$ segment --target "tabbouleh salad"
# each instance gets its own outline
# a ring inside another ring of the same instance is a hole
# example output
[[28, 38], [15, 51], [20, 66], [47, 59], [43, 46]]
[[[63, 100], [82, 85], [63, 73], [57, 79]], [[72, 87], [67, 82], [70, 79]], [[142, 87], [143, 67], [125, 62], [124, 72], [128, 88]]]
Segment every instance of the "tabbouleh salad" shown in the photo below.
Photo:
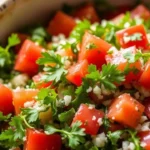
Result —
[[143, 5], [139, 5], [132, 9], [126, 12], [112, 14], [104, 17], [99, 17], [97, 11], [93, 3], [89, 3], [81, 6], [73, 11], [66, 13], [62, 11], [57, 11], [52, 18], [47, 26], [39, 26], [29, 29], [25, 32], [20, 32], [11, 34], [8, 39], [8, 44], [4, 47], [0, 46], [0, 150], [99, 150], [150, 150], [150, 10]]

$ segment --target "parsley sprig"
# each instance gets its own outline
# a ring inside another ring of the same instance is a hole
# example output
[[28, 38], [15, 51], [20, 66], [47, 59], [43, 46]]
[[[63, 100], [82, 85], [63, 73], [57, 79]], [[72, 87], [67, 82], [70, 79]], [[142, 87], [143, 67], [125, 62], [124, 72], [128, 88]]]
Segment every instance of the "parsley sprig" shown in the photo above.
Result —
[[2, 121], [6, 122], [10, 119], [11, 115], [12, 114], [4, 115], [1, 111], [0, 114], [0, 121]]
[[116, 65], [106, 64], [108, 65], [104, 65], [103, 64], [102, 69], [101, 71], [97, 70], [95, 65], [90, 65], [88, 69], [89, 74], [86, 75], [86, 78], [89, 79], [90, 79], [95, 82], [100, 82], [100, 84], [103, 84], [105, 88], [113, 90], [117, 88], [116, 87], [115, 83], [119, 84], [125, 80], [125, 78], [124, 74], [120, 71], [118, 70]]
[[117, 149], [118, 147], [118, 141], [123, 134], [126, 133], [130, 136], [127, 136], [127, 139], [124, 139], [130, 141], [128, 142], [133, 142], [135, 146], [135, 150], [143, 150], [143, 149], [140, 145], [140, 141], [138, 136], [137, 138], [137, 131], [130, 129], [126, 129], [124, 130], [118, 130], [114, 132], [109, 131], [107, 134], [107, 136], [110, 141], [112, 145], [112, 147]]
[[84, 143], [85, 142], [85, 138], [83, 137], [87, 134], [84, 133], [84, 129], [79, 127], [81, 126], [81, 122], [75, 122], [77, 123], [73, 123], [71, 127], [67, 126], [65, 127], [67, 128], [62, 129], [58, 129], [51, 125], [45, 125], [45, 133], [49, 135], [50, 134], [56, 133], [60, 133], [64, 139], [65, 140], [69, 141], [65, 143], [69, 144], [67, 145], [73, 149], [77, 149], [76, 148], [80, 143]]
[[37, 63], [40, 65], [45, 65], [43, 70], [47, 73], [43, 75], [41, 79], [47, 82], [50, 81], [54, 81], [56, 83], [60, 81], [64, 76], [67, 72], [64, 68], [64, 66], [65, 58], [64, 58], [57, 54], [52, 51], [47, 51], [49, 52], [43, 52], [42, 54], [43, 58], [42, 56], [41, 58], [37, 60]]
[[2, 132], [0, 135], [0, 145], [7, 148], [15, 147], [20, 145], [23, 144], [23, 139], [25, 136], [25, 125], [23, 120], [20, 116], [16, 116], [14, 117], [13, 117], [9, 123], [9, 125], [10, 125], [8, 129], [3, 131]]
[[70, 35], [71, 36], [69, 37], [74, 39], [78, 42], [80, 42], [82, 40], [82, 36], [83, 36], [86, 30], [90, 29], [91, 24], [90, 23], [88, 20], [82, 20], [84, 21], [79, 21], [73, 30]]
[[10, 48], [20, 43], [20, 41], [17, 35], [18, 34], [12, 34], [8, 39], [8, 45], [5, 47], [1, 47], [0, 45], [0, 68], [7, 67], [5, 66], [10, 66], [13, 62], [11, 53], [9, 52]]
[[38, 127], [40, 122], [40, 120], [39, 116], [41, 112], [45, 112], [49, 109], [51, 109], [53, 117], [54, 116], [57, 114], [57, 109], [56, 105], [57, 95], [55, 91], [52, 89], [44, 88], [40, 90], [38, 94], [36, 99], [38, 104], [37, 108], [38, 107], [43, 109], [38, 109], [35, 107], [22, 108], [21, 114], [22, 118], [26, 124], [29, 128]]

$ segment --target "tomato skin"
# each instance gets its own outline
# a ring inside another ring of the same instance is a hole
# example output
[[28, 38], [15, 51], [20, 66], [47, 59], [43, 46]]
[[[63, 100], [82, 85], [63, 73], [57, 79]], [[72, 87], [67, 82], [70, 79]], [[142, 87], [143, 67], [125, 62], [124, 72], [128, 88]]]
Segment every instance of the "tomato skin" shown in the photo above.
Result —
[[27, 74], [32, 76], [33, 75], [37, 73], [38, 71], [38, 64], [36, 64], [37, 59], [41, 57], [42, 47], [41, 47], [37, 45], [33, 42], [27, 39], [28, 40], [25, 40], [20, 50], [15, 63], [14, 70], [16, 70]]
[[76, 86], [80, 86], [82, 82], [82, 78], [85, 77], [86, 73], [87, 75], [88, 69], [88, 62], [85, 60], [84, 60], [80, 62], [75, 64], [76, 65], [71, 66], [68, 70], [68, 74], [66, 76], [67, 80], [76, 85]]
[[142, 18], [146, 20], [148, 20], [150, 17], [150, 10], [149, 12], [148, 8], [147, 8], [143, 5], [141, 4], [139, 5], [134, 9], [131, 11], [131, 17], [135, 18], [138, 17]]
[[38, 89], [45, 88], [51, 85], [52, 83], [52, 81], [46, 82], [42, 81], [41, 83], [41, 78], [43, 73], [39, 73], [35, 75], [32, 77], [32, 78], [35, 84]]
[[57, 134], [47, 135], [43, 132], [37, 130], [27, 129], [26, 136], [27, 134], [27, 139], [25, 143], [24, 150], [61, 150], [61, 144], [62, 144], [61, 140], [61, 136]]
[[[81, 128], [84, 128], [86, 133], [92, 135], [96, 135], [99, 129], [100, 125], [98, 123], [98, 119], [103, 117], [104, 115], [105, 114], [101, 111], [94, 108], [91, 109], [90, 107], [85, 104], [81, 104], [77, 112], [76, 113], [72, 123], [75, 123], [77, 121], [81, 121], [82, 123]], [[95, 117], [94, 119], [92, 118]]]
[[132, 82], [133, 81], [138, 81], [141, 75], [143, 70], [142, 69], [143, 66], [141, 61], [139, 60], [135, 61], [137, 62], [129, 63], [128, 61], [125, 57], [124, 59], [124, 53], [132, 52], [130, 53], [135, 54], [137, 53], [137, 50], [135, 46], [133, 46], [125, 49], [122, 49], [119, 51], [114, 52], [111, 54], [106, 55], [106, 59], [107, 63], [114, 64], [116, 65], [118, 70], [123, 71], [127, 68], [125, 67], [129, 67], [130, 69], [134, 68], [139, 72], [133, 73], [135, 72], [131, 71], [125, 76], [125, 80], [124, 83], [128, 83], [127, 84]]
[[65, 35], [67, 37], [68, 37], [70, 33], [75, 26], [76, 24], [74, 19], [70, 16], [69, 16], [66, 14], [60, 11], [58, 11], [54, 17], [50, 22], [47, 30], [48, 30], [49, 33], [53, 35], [57, 35], [61, 33]]
[[[105, 57], [107, 53], [107, 52], [111, 47], [111, 45], [106, 42], [98, 37], [97, 37], [93, 35], [88, 32], [85, 32], [84, 36], [83, 37], [81, 45], [81, 49], [79, 53], [79, 57], [78, 60], [81, 61], [85, 59], [87, 60], [89, 64], [93, 64], [97, 66], [98, 69], [100, 69], [102, 65], [106, 63]], [[87, 46], [90, 44], [94, 44], [95, 48], [87, 49]]]
[[[136, 46], [138, 48], [142, 48], [147, 49], [148, 47], [148, 40], [147, 38], [145, 29], [143, 25], [137, 25], [124, 29], [121, 30], [116, 32], [116, 37], [119, 43], [122, 48], [127, 48], [132, 46]], [[125, 37], [131, 36], [135, 34], [138, 33], [142, 35], [140, 40], [130, 41], [132, 40], [127, 41], [123, 40], [125, 39]]]
[[150, 97], [147, 98], [142, 101], [142, 102], [145, 107], [145, 108], [144, 112], [149, 119], [150, 119]]
[[138, 133], [138, 137], [139, 137], [142, 144], [143, 142], [145, 146], [143, 146], [145, 150], [150, 150], [150, 131], [142, 131]]
[[117, 97], [112, 103], [108, 111], [108, 115], [107, 113], [108, 118], [114, 121], [118, 122], [123, 125], [133, 128], [135, 128], [138, 124], [140, 120], [141, 116], [144, 111], [144, 109], [145, 107], [140, 103], [136, 100], [130, 96], [131, 95], [126, 93], [124, 94], [123, 94]]
[[0, 112], [1, 112], [5, 115], [10, 114], [8, 113], [13, 113], [14, 111], [14, 107], [12, 101], [13, 103], [13, 100], [12, 91], [8, 88], [2, 84], [0, 84]]
[[87, 19], [92, 23], [97, 22], [101, 21], [100, 20], [97, 13], [96, 12], [96, 11], [93, 5], [92, 4], [88, 4], [84, 6], [83, 6], [77, 10], [74, 14], [75, 19], [76, 18], [79, 18], [81, 20]]
[[18, 90], [14, 90], [13, 93], [13, 104], [15, 108], [15, 112], [17, 116], [20, 112], [20, 109], [23, 108], [24, 108], [24, 103], [28, 101], [35, 101], [35, 98], [33, 97], [37, 96], [38, 90], [34, 89], [16, 89]]
[[146, 89], [150, 89], [150, 82], [149, 78], [150, 72], [150, 60], [148, 60], [148, 61], [145, 65], [141, 76], [139, 80], [140, 85], [146, 88]]

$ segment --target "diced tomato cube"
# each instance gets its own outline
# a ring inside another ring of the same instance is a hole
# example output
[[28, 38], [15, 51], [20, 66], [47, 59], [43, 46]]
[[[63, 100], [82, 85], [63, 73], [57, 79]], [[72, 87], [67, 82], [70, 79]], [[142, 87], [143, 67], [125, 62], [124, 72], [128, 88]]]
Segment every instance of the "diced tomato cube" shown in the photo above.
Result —
[[37, 96], [38, 90], [32, 89], [17, 89], [13, 91], [13, 104], [15, 108], [15, 112], [17, 116], [20, 112], [21, 110], [21, 108], [24, 108], [24, 104], [29, 101], [29, 102], [34, 101], [35, 101], [35, 96]]
[[143, 115], [144, 109], [145, 107], [140, 103], [132, 97], [130, 96], [131, 95], [126, 93], [121, 95], [116, 98], [115, 99], [111, 105], [108, 111], [108, 115], [107, 113], [108, 118], [121, 124], [132, 128], [135, 128], [138, 124], [140, 120], [142, 113]]
[[129, 62], [127, 58], [126, 59], [124, 55], [129, 53], [134, 54], [138, 53], [137, 52], [137, 50], [135, 46], [130, 47], [125, 49], [121, 49], [120, 51], [115, 51], [111, 54], [106, 55], [106, 59], [107, 63], [114, 64], [117, 66], [117, 69], [123, 72], [126, 68], [129, 68], [130, 70], [126, 76], [125, 78], [125, 82], [123, 83], [132, 83], [130, 82], [135, 81], [139, 80], [140, 76], [142, 72], [142, 68], [143, 66], [141, 60], [137, 60], [136, 62], [130, 63]]
[[121, 47], [126, 48], [133, 46], [137, 46], [135, 47], [140, 48], [147, 49], [148, 47], [148, 41], [145, 29], [143, 25], [135, 25], [137, 26], [133, 26], [122, 30], [116, 32], [116, 37]]
[[147, 8], [143, 5], [141, 4], [139, 5], [134, 9], [131, 11], [131, 16], [134, 18], [139, 17], [145, 19], [145, 20], [150, 19], [150, 10], [149, 12], [148, 8]]
[[86, 133], [88, 134], [95, 135], [96, 135], [100, 127], [99, 120], [101, 120], [103, 118], [104, 114], [103, 112], [94, 108], [92, 108], [89, 106], [85, 104], [81, 104], [77, 112], [76, 113], [72, 123], [75, 123], [77, 121], [81, 121], [82, 125], [81, 124], [81, 128], [84, 128]]
[[74, 15], [74, 17], [78, 18], [82, 20], [87, 19], [92, 23], [97, 22], [101, 21], [100, 20], [97, 13], [96, 12], [96, 11], [93, 5], [91, 4], [87, 4], [87, 5], [80, 7], [82, 8], [77, 9]]
[[75, 26], [76, 24], [74, 19], [70, 16], [69, 16], [66, 14], [60, 11], [58, 11], [54, 17], [50, 22], [48, 28], [48, 32], [53, 35], [57, 35], [61, 33], [65, 35], [67, 37], [68, 37], [70, 33]]
[[68, 70], [68, 73], [66, 77], [68, 81], [69, 81], [74, 84], [78, 86], [80, 86], [82, 82], [82, 78], [85, 77], [86, 73], [87, 75], [88, 69], [88, 62], [85, 60], [84, 60], [80, 62], [75, 64], [76, 65], [71, 66]]
[[150, 89], [150, 78], [149, 80], [150, 74], [150, 60], [148, 60], [148, 61], [145, 65], [141, 76], [139, 80], [140, 85], [148, 89]]
[[138, 133], [139, 139], [140, 137], [141, 144], [144, 149], [145, 150], [150, 150], [150, 131], [142, 131]]
[[1, 112], [5, 115], [10, 114], [8, 113], [13, 113], [14, 111], [14, 107], [12, 101], [13, 103], [12, 91], [8, 88], [2, 84], [0, 84], [0, 112]]
[[45, 88], [51, 85], [52, 83], [52, 81], [47, 82], [41, 81], [41, 78], [44, 73], [39, 73], [31, 78], [33, 79], [33, 80], [35, 84], [38, 89]]
[[41, 47], [37, 45], [33, 42], [27, 39], [28, 40], [25, 40], [20, 50], [15, 63], [14, 70], [15, 70], [25, 73], [29, 75], [33, 75], [37, 73], [38, 72], [38, 68], [39, 68], [38, 64], [36, 64], [37, 59], [41, 57], [42, 47]]
[[61, 150], [61, 146], [62, 142], [61, 140], [61, 136], [57, 134], [47, 135], [43, 132], [37, 130], [27, 129], [27, 132], [26, 133], [27, 139], [25, 143], [24, 150]]
[[99, 68], [100, 69], [102, 65], [106, 63], [105, 57], [107, 53], [107, 52], [111, 47], [111, 45], [106, 42], [98, 37], [96, 37], [96, 36], [89, 33], [90, 32], [85, 32], [85, 33], [82, 40], [81, 49], [79, 53], [79, 61], [81, 61], [85, 59], [87, 60], [89, 64], [93, 64], [97, 66], [97, 68]]

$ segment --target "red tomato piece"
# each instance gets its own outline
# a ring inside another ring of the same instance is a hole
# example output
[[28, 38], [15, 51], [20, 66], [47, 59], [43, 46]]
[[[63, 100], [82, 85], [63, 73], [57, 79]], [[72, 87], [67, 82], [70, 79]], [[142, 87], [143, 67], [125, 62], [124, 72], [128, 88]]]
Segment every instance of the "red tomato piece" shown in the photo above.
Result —
[[150, 18], [150, 10], [149, 12], [148, 8], [147, 8], [143, 5], [141, 4], [139, 5], [134, 9], [131, 11], [131, 16], [134, 18], [138, 17], [142, 18], [146, 20]]
[[145, 29], [143, 25], [135, 25], [137, 26], [133, 26], [122, 30], [116, 32], [116, 37], [121, 47], [126, 48], [133, 46], [137, 46], [135, 47], [140, 48], [147, 49], [148, 47], [148, 41]]
[[35, 101], [35, 96], [37, 96], [38, 90], [32, 89], [16, 89], [18, 90], [14, 90], [13, 93], [13, 104], [15, 108], [15, 112], [17, 116], [20, 112], [20, 109], [23, 108], [24, 108], [24, 103], [30, 101]]
[[136, 100], [130, 96], [131, 95], [126, 93], [124, 94], [123, 94], [117, 97], [113, 102], [110, 107], [108, 111], [108, 115], [107, 113], [108, 118], [117, 122], [118, 122], [123, 125], [133, 128], [135, 128], [138, 124], [140, 120], [141, 116], [144, 111], [144, 106]]
[[89, 64], [93, 64], [97, 66], [97, 68], [99, 68], [100, 69], [102, 65], [106, 63], [105, 57], [107, 53], [107, 52], [111, 47], [111, 45], [106, 42], [98, 37], [96, 37], [96, 36], [89, 33], [90, 32], [85, 32], [85, 33], [82, 40], [81, 49], [79, 53], [79, 61], [81, 61], [85, 59], [87, 60]]
[[77, 121], [81, 121], [82, 125], [81, 124], [81, 128], [84, 128], [86, 133], [88, 134], [95, 135], [96, 135], [100, 127], [99, 122], [98, 124], [99, 119], [103, 118], [104, 114], [103, 112], [94, 108], [90, 108], [90, 106], [88, 106], [85, 104], [81, 104], [77, 112], [76, 113], [72, 123], [75, 123]]
[[0, 84], [0, 112], [1, 112], [5, 115], [10, 114], [8, 113], [13, 113], [14, 111], [14, 107], [12, 101], [13, 101], [12, 92], [11, 90], [2, 84]]
[[140, 137], [141, 144], [142, 144], [144, 149], [146, 150], [150, 150], [150, 131], [143, 131], [139, 133], [138, 134], [139, 138]]
[[68, 73], [66, 77], [68, 81], [69, 81], [74, 84], [78, 86], [80, 86], [82, 82], [82, 78], [85, 77], [86, 73], [87, 75], [88, 69], [88, 62], [85, 60], [84, 60], [80, 62], [75, 64], [76, 65], [71, 66], [68, 70]]
[[145, 108], [144, 112], [149, 119], [150, 119], [150, 97], [147, 98], [143, 100], [145, 101], [142, 102], [145, 107]]
[[74, 17], [79, 18], [81, 20], [87, 19], [92, 23], [97, 22], [101, 21], [100, 20], [97, 13], [96, 12], [96, 11], [93, 5], [92, 4], [88, 4], [78, 9], [77, 10], [74, 15]]
[[114, 64], [116, 65], [118, 70], [123, 71], [127, 68], [125, 67], [129, 67], [131, 69], [133, 68], [136, 69], [136, 73], [133, 73], [135, 72], [131, 70], [128, 74], [127, 74], [125, 78], [125, 82], [123, 83], [132, 83], [130, 82], [139, 80], [140, 76], [142, 72], [142, 68], [143, 66], [141, 61], [139, 60], [135, 61], [137, 62], [129, 63], [128, 61], [124, 56], [124, 54], [128, 53], [135, 54], [137, 53], [137, 50], [135, 46], [130, 47], [125, 49], [121, 49], [120, 51], [117, 50], [115, 51], [111, 54], [106, 55], [106, 59], [107, 63]]
[[146, 88], [149, 89], [150, 89], [150, 82], [149, 78], [150, 72], [150, 60], [148, 60], [148, 61], [145, 65], [141, 76], [139, 80], [140, 85], [141, 85]]
[[38, 72], [38, 68], [39, 68], [38, 64], [36, 64], [37, 59], [41, 57], [42, 47], [41, 47], [37, 45], [33, 42], [27, 39], [28, 40], [25, 40], [21, 48], [17, 57], [17, 59], [15, 63], [14, 70], [15, 70], [25, 73], [29, 75], [33, 75], [37, 73]]
[[61, 140], [61, 136], [57, 134], [47, 135], [43, 132], [37, 130], [27, 129], [26, 136], [27, 134], [27, 139], [25, 143], [24, 150], [61, 150], [61, 146], [62, 142]]
[[48, 30], [49, 33], [53, 35], [57, 35], [61, 33], [65, 35], [67, 37], [68, 37], [70, 33], [75, 26], [76, 24], [74, 19], [70, 16], [69, 16], [66, 14], [60, 11], [58, 11], [54, 17], [50, 22], [47, 30]]
[[45, 88], [51, 85], [52, 83], [52, 81], [47, 82], [41, 81], [41, 78], [43, 73], [39, 73], [31, 78], [33, 79], [33, 80], [35, 84], [38, 89]]

